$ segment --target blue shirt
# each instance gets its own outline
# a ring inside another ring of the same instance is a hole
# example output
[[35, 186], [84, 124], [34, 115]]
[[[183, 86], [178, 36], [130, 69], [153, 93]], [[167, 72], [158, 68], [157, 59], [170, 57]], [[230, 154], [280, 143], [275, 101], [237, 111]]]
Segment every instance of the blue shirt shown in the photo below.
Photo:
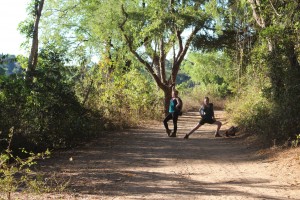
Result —
[[169, 113], [174, 113], [175, 111], [175, 107], [176, 109], [177, 102], [175, 98], [172, 98], [170, 101], [169, 109]]

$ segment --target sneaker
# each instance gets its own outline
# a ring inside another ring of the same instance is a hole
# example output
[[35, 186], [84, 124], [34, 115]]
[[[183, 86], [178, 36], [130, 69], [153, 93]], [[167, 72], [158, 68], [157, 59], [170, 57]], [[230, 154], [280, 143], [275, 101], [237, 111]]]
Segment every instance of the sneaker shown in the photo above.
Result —
[[169, 129], [167, 129], [166, 132], [168, 136], [170, 136], [171, 130]]
[[216, 132], [215, 137], [223, 137], [218, 133], [217, 134]]
[[184, 137], [184, 139], [188, 139], [189, 137], [189, 135], [187, 133]]
[[226, 131], [225, 134], [226, 137], [229, 137], [228, 131]]
[[169, 137], [176, 137], [176, 133], [173, 132]]

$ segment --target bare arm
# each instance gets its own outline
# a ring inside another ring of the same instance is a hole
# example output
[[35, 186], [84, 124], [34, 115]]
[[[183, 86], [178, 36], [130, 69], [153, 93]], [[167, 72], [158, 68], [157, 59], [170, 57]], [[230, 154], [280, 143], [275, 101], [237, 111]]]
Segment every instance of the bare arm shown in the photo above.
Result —
[[172, 92], [176, 91], [175, 90], [175, 83], [173, 83], [173, 85], [172, 83], [170, 87], [172, 88]]

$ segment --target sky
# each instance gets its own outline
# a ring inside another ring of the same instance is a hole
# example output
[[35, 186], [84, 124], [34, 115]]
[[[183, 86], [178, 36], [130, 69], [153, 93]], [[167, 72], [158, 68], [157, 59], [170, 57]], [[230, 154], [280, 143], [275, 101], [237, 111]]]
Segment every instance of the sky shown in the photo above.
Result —
[[7, 54], [15, 54], [13, 55], [25, 54], [25, 51], [20, 48], [21, 43], [25, 41], [25, 37], [21, 35], [17, 29], [19, 23], [24, 20], [27, 16], [26, 10], [27, 6], [27, 4], [31, 1], [29, 0], [0, 0], [0, 53]]

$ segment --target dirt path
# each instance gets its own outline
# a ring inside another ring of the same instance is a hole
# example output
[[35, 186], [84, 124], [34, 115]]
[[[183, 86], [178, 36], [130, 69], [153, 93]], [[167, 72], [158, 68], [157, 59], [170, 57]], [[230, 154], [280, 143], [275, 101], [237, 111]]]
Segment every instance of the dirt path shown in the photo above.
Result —
[[[135, 129], [110, 133], [103, 138], [94, 141], [83, 147], [58, 154], [43, 163], [42, 169], [66, 180], [70, 177], [70, 184], [66, 193], [35, 197], [39, 199], [157, 199], [260, 199], [272, 199], [276, 200], [291, 199], [300, 199], [299, 159], [288, 160], [284, 163], [272, 158], [267, 159], [257, 154], [255, 149], [243, 144], [241, 138], [213, 138], [215, 126], [211, 125], [205, 125], [192, 135], [189, 140], [183, 140], [184, 133], [191, 129], [198, 121], [197, 113], [190, 113], [180, 118], [178, 138], [168, 138], [164, 131], [162, 124], [153, 125], [143, 129]], [[216, 112], [217, 117], [224, 121], [222, 112]]]

